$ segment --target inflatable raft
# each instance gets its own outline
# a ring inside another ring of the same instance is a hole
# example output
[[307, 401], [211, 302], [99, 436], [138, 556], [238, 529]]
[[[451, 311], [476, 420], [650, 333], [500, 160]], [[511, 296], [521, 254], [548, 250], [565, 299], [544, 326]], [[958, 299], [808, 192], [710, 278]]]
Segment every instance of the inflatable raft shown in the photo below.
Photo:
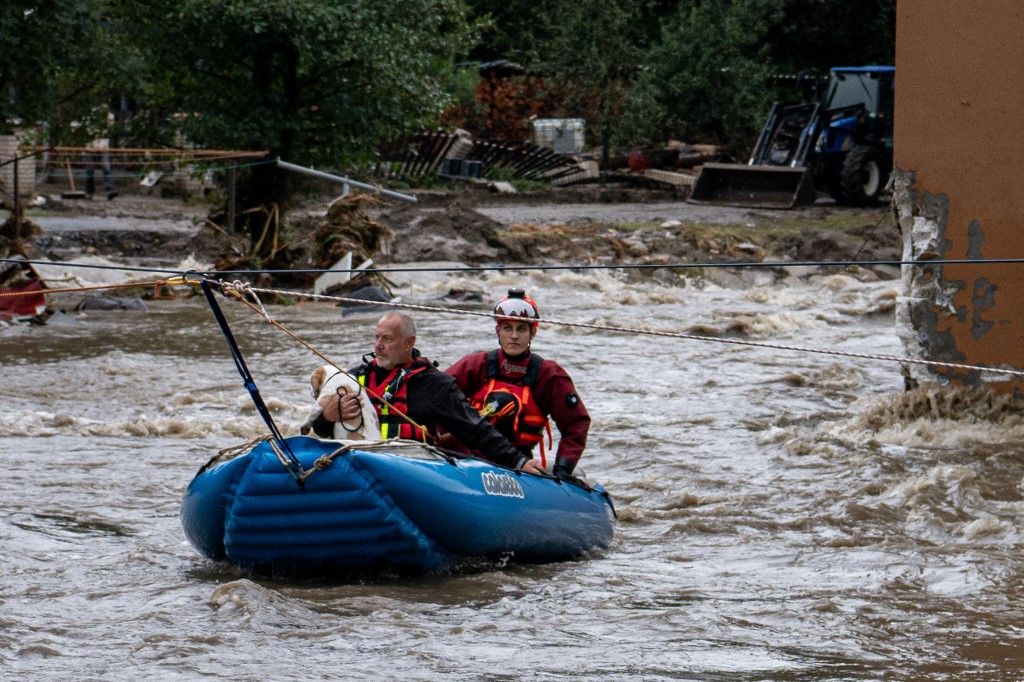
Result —
[[609, 495], [599, 486], [592, 488], [566, 481], [514, 472], [473, 458], [457, 459], [422, 444], [402, 441], [351, 444], [299, 436], [284, 439], [308, 474], [301, 486], [282, 462], [280, 448], [268, 439], [244, 452], [219, 455], [206, 464], [192, 480], [183, 498], [181, 520], [187, 538], [204, 556], [246, 568], [314, 570], [331, 566], [355, 569], [407, 568], [433, 570], [449, 566], [465, 557], [509, 555], [528, 561], [569, 560], [611, 543], [615, 515]]

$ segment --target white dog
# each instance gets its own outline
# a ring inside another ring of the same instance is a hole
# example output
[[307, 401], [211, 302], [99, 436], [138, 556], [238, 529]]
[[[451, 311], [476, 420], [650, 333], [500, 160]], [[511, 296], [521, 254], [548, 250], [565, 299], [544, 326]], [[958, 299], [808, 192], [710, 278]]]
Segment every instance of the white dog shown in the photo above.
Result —
[[[326, 395], [356, 393], [361, 405], [361, 418], [355, 422], [335, 422], [334, 427], [334, 438], [338, 440], [379, 440], [380, 432], [378, 416], [364, 388], [349, 374], [331, 365], [325, 365], [315, 369], [311, 376], [311, 384], [313, 396], [317, 401]], [[302, 434], [309, 433], [316, 418], [322, 415], [323, 409], [317, 404], [300, 428]]]

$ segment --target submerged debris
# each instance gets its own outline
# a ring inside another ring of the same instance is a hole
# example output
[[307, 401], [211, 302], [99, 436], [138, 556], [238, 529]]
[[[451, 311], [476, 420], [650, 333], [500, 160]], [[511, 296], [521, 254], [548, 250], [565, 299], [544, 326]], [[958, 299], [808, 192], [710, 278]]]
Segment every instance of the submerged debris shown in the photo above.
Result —
[[92, 311], [124, 311], [147, 312], [149, 309], [145, 302], [139, 298], [132, 298], [103, 295], [87, 295], [80, 300], [73, 308], [75, 312]]
[[0, 292], [15, 295], [0, 297], [0, 321], [24, 320], [43, 322], [51, 311], [47, 307], [46, 299], [42, 291], [47, 288], [39, 274], [30, 263], [22, 262], [21, 254], [16, 254], [15, 262], [0, 264]]
[[864, 413], [862, 418], [866, 424], [876, 429], [898, 423], [905, 424], [915, 420], [950, 420], [974, 423], [1005, 423], [1010, 420], [1018, 424], [1024, 417], [1024, 396], [1011, 392], [1003, 392], [989, 386], [976, 387], [946, 386], [935, 384], [927, 384], [902, 393], [874, 405]]

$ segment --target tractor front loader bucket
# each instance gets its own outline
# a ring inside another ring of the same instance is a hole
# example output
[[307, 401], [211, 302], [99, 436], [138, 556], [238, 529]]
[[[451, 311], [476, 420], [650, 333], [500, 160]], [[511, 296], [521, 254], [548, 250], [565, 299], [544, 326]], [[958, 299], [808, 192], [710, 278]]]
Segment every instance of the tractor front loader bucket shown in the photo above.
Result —
[[688, 202], [761, 208], [788, 208], [813, 204], [817, 195], [811, 171], [802, 165], [797, 167], [714, 163], [706, 163], [694, 183]]

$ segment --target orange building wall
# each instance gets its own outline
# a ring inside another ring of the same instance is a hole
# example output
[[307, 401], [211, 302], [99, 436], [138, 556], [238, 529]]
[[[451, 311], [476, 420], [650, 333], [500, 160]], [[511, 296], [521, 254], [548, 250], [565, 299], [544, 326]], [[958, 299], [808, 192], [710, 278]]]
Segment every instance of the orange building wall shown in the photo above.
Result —
[[[904, 257], [985, 258], [1024, 257], [1024, 4], [1018, 0], [982, 3], [948, 3], [931, 0], [901, 0], [897, 1], [894, 202], [904, 234]], [[908, 350], [929, 359], [1024, 368], [1024, 265], [947, 265], [904, 272], [904, 295], [903, 334]], [[954, 375], [974, 383], [1005, 377], [960, 373]]]

